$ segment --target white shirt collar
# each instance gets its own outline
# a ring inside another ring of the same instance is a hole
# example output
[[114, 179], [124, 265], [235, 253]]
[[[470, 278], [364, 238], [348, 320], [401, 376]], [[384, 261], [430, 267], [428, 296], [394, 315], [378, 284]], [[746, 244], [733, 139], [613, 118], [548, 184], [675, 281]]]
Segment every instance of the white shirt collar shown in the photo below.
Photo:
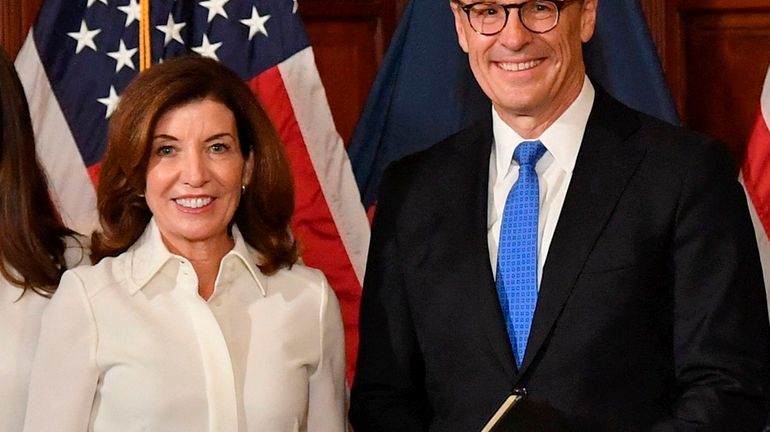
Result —
[[[163, 242], [156, 221], [152, 218], [141, 236], [125, 253], [130, 254], [129, 276], [133, 282], [129, 288], [131, 296], [143, 288], [144, 288], [169, 261], [175, 260], [179, 262], [187, 261], [185, 257], [173, 254], [169, 251]], [[257, 265], [261, 258], [258, 252], [248, 245], [237, 227], [233, 224], [232, 233], [234, 241], [234, 247], [222, 258], [219, 269], [218, 280], [226, 267], [225, 263], [236, 260], [246, 268], [259, 288], [263, 297], [266, 296], [267, 277], [260, 271]]]
[[[595, 89], [586, 75], [581, 91], [578, 96], [562, 115], [551, 125], [538, 138], [554, 158], [556, 164], [563, 170], [569, 173], [573, 171], [595, 96]], [[515, 148], [523, 141], [527, 141], [502, 120], [494, 108], [492, 109], [495, 161], [498, 175], [503, 175], [509, 170]]]

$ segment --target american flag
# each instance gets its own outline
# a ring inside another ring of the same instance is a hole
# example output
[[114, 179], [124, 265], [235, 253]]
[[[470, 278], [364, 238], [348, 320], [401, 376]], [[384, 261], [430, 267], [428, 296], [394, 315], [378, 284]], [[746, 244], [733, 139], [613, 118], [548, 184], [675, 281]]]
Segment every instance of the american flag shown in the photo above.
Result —
[[46, 0], [16, 62], [29, 99], [38, 145], [38, 155], [48, 172], [54, 195], [66, 223], [79, 232], [89, 234], [97, 225], [94, 186], [104, 148], [108, 121], [127, 85], [138, 73], [140, 23], [145, 16], [149, 18], [151, 57], [153, 63], [193, 52], [219, 60], [241, 76], [266, 108], [285, 144], [295, 178], [296, 196], [296, 213], [292, 223], [293, 232], [302, 245], [304, 263], [323, 270], [340, 300], [346, 331], [349, 379], [352, 373], [357, 346], [358, 305], [369, 238], [369, 227], [342, 141], [336, 131], [310, 46], [299, 15], [297, 0], [156, 0], [149, 3], [149, 15], [143, 15], [140, 0]]
[[[749, 208], [754, 226], [763, 269], [764, 280], [768, 298], [768, 308], [770, 313], [770, 177], [767, 173], [770, 173], [770, 68], [768, 70], [760, 97], [758, 113], [746, 149], [745, 158], [741, 168], [741, 177], [748, 199]], [[770, 422], [765, 430], [770, 432]]]

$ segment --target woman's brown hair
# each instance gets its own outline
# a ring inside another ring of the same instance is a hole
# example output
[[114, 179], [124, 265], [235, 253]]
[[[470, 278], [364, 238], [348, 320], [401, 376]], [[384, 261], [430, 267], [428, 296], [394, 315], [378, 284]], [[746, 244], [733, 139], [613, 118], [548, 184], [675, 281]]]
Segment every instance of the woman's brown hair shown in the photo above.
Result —
[[106, 154], [102, 164], [97, 192], [97, 203], [103, 231], [92, 234], [92, 259], [94, 263], [106, 256], [115, 256], [127, 250], [141, 235], [152, 216], [143, 196], [154, 129], [161, 116], [172, 109], [193, 101], [210, 98], [224, 104], [235, 116], [241, 150], [244, 160], [253, 154], [254, 168], [247, 187], [241, 197], [234, 219], [245, 240], [263, 256], [259, 268], [268, 275], [285, 266], [291, 266], [297, 259], [297, 248], [289, 230], [289, 224], [294, 208], [293, 186], [289, 167], [279, 138], [267, 115], [243, 80], [230, 70], [216, 61], [198, 56], [188, 56], [167, 61], [142, 72], [126, 89], [110, 121]]
[[22, 296], [29, 290], [49, 298], [55, 290], [66, 267], [64, 255], [66, 247], [65, 237], [74, 235], [73, 231], [69, 230], [61, 223], [56, 209], [50, 197], [46, 177], [36, 157], [34, 135], [28, 106], [23, 88], [12, 62], [0, 46], [0, 234], [0, 272], [7, 281], [23, 289]]

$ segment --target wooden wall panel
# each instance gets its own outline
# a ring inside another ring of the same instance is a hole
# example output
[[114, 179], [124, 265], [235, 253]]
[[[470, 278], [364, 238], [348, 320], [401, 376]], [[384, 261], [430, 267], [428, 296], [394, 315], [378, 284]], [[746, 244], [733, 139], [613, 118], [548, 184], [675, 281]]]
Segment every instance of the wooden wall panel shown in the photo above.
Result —
[[306, 0], [300, 3], [300, 12], [306, 25], [306, 29], [316, 56], [316, 61], [337, 128], [345, 143], [349, 142], [388, 44], [395, 29], [397, 18], [404, 4], [404, 0], [398, 2], [374, 0], [338, 0], [332, 1]]
[[683, 19], [685, 81], [687, 85], [684, 116], [689, 126], [726, 141], [732, 148], [736, 156], [740, 158], [758, 109], [760, 92], [770, 61], [770, 7], [766, 11], [732, 10], [711, 10], [684, 14]]
[[381, 47], [377, 50], [377, 43], [372, 37], [372, 27], [376, 26], [376, 22], [341, 22], [333, 23], [327, 22], [319, 23], [309, 22], [306, 26], [316, 57], [316, 62], [338, 130], [344, 141], [349, 142], [356, 122], [362, 110], [371, 85], [382, 57]]
[[756, 115], [761, 87], [770, 59], [770, 38], [768, 20], [770, 12], [770, 0], [642, 0], [648, 11], [658, 11], [659, 18], [650, 20], [652, 33], [657, 42], [664, 69], [682, 120], [685, 125], [721, 139], [729, 144], [736, 157], [740, 159], [752, 122]]
[[35, 18], [41, 4], [43, 0], [0, 0], [0, 43], [12, 57], [15, 57], [23, 42], [25, 37]]

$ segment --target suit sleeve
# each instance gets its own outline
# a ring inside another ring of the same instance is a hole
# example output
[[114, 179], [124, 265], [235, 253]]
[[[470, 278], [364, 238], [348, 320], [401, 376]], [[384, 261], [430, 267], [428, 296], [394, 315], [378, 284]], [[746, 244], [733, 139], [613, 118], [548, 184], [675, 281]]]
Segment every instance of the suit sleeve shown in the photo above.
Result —
[[24, 428], [24, 432], [80, 432], [89, 430], [90, 419], [99, 373], [95, 360], [97, 336], [95, 323], [82, 281], [71, 271], [67, 271], [63, 276], [56, 292], [43, 315], [38, 346], [32, 368], [30, 388]]
[[770, 334], [760, 262], [744, 194], [729, 163], [731, 159], [720, 142], [706, 142], [696, 148], [684, 178], [675, 220], [671, 258], [674, 316], [674, 354], [677, 389], [670, 419], [663, 420], [652, 429], [657, 432], [686, 430], [743, 431], [760, 431], [767, 415], [768, 367], [770, 363]]
[[351, 395], [350, 419], [356, 432], [379, 431], [427, 431], [428, 413], [423, 378], [424, 374], [421, 357], [409, 309], [402, 269], [400, 263], [403, 258], [398, 242], [397, 233], [400, 207], [405, 201], [399, 183], [403, 178], [392, 168], [387, 171], [382, 183], [377, 210], [374, 220], [360, 311], [360, 341], [356, 373]]
[[320, 325], [320, 358], [318, 366], [309, 379], [308, 431], [318, 431], [341, 432], [345, 431], [345, 354], [344, 331], [338, 302], [328, 283], [324, 279], [319, 317]]

